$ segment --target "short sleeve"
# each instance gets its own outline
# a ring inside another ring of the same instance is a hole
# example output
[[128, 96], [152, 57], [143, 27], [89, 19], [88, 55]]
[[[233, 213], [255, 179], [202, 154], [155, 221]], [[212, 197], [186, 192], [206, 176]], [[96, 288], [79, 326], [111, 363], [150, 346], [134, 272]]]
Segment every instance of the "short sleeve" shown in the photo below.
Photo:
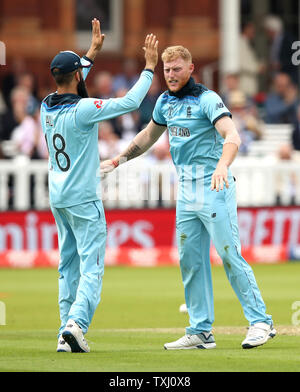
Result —
[[204, 113], [213, 125], [221, 118], [225, 116], [229, 116], [231, 118], [232, 116], [230, 112], [223, 102], [220, 96], [216, 93], [212, 91], [209, 91], [203, 95], [201, 102], [202, 108], [203, 106], [203, 111]]
[[152, 120], [158, 125], [163, 126], [167, 126], [167, 123], [165, 118], [162, 112], [162, 100], [163, 94], [157, 99], [152, 115]]

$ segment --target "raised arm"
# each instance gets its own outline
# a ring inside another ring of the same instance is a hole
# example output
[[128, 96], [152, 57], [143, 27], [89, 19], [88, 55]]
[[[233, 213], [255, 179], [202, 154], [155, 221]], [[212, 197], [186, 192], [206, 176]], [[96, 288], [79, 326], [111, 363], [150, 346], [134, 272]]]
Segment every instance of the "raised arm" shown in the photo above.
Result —
[[147, 126], [147, 127], [137, 134], [126, 150], [119, 155], [110, 160], [103, 161], [101, 164], [101, 173], [108, 173], [121, 164], [126, 162], [139, 156], [148, 150], [158, 139], [162, 134], [165, 131], [166, 127], [157, 125], [151, 120]]
[[100, 22], [98, 19], [94, 18], [92, 21], [92, 35], [91, 44], [89, 49], [85, 56], [84, 55], [81, 59], [81, 63], [82, 67], [83, 77], [84, 81], [86, 79], [91, 68], [97, 55], [100, 51], [103, 45], [104, 39], [105, 39], [105, 35], [101, 33], [101, 27]]
[[90, 60], [94, 61], [98, 53], [101, 51], [105, 37], [105, 35], [101, 33], [101, 25], [99, 20], [95, 18], [92, 21], [92, 38], [90, 47], [86, 55]]
[[144, 49], [145, 53], [145, 69], [143, 70], [139, 79], [136, 83], [127, 93], [124, 97], [118, 98], [103, 99], [93, 98], [85, 98], [80, 101], [77, 107], [76, 116], [76, 123], [78, 128], [82, 130], [89, 130], [96, 123], [123, 115], [137, 109], [140, 105], [148, 92], [152, 82], [153, 77], [153, 73], [158, 61], [158, 42], [155, 35], [150, 34], [146, 36]]
[[215, 191], [223, 190], [223, 185], [225, 181], [225, 187], [229, 188], [228, 177], [228, 168], [236, 157], [239, 147], [241, 143], [240, 137], [234, 123], [230, 117], [224, 116], [215, 123], [215, 127], [220, 134], [224, 139], [223, 150], [222, 155], [218, 163], [215, 171], [212, 176], [211, 185], [211, 190], [217, 189]]

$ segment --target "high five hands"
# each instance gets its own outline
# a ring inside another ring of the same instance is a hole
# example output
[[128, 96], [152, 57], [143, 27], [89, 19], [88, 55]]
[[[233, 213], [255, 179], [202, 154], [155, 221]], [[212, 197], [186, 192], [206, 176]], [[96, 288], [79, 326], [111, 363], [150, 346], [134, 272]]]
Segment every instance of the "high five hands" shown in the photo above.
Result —
[[105, 37], [105, 34], [102, 34], [100, 21], [96, 18], [95, 17], [92, 21], [92, 35], [91, 44], [86, 56], [93, 61], [102, 48]]

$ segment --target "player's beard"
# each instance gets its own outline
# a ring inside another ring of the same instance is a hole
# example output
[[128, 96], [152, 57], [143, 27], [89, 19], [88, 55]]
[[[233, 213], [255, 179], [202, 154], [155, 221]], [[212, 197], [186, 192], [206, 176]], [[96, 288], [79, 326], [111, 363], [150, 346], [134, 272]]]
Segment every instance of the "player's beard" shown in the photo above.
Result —
[[77, 86], [77, 92], [80, 97], [84, 98], [88, 98], [89, 96], [85, 82], [81, 74], [80, 75], [80, 80]]
[[167, 80], [166, 81], [167, 86], [170, 91], [174, 93], [176, 93], [182, 89], [188, 82], [190, 78], [190, 75], [186, 75], [186, 77], [178, 80], [178, 82], [175, 90], [171, 83]]

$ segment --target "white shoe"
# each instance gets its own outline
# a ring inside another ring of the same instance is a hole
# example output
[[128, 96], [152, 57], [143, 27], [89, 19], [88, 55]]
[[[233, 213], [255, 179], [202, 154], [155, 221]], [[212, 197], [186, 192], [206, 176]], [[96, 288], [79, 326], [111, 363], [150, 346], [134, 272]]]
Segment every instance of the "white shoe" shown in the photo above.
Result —
[[73, 319], [68, 320], [68, 321], [66, 326], [62, 333], [62, 336], [64, 340], [68, 343], [71, 348], [72, 353], [73, 352], [90, 352], [90, 349], [85, 339], [81, 329], [76, 323]]
[[63, 336], [59, 336], [58, 341], [57, 350], [55, 351], [60, 352], [71, 352], [71, 348], [69, 344], [61, 337]]
[[242, 347], [245, 349], [253, 348], [264, 344], [271, 338], [274, 338], [276, 335], [276, 331], [273, 327], [273, 324], [270, 325], [266, 323], [260, 322], [249, 327], [247, 335], [245, 339], [242, 343]]
[[212, 333], [208, 332], [201, 332], [201, 333], [194, 335], [185, 335], [176, 341], [170, 343], [166, 343], [163, 347], [167, 350], [193, 349], [212, 349], [216, 347], [216, 344], [213, 336]]

